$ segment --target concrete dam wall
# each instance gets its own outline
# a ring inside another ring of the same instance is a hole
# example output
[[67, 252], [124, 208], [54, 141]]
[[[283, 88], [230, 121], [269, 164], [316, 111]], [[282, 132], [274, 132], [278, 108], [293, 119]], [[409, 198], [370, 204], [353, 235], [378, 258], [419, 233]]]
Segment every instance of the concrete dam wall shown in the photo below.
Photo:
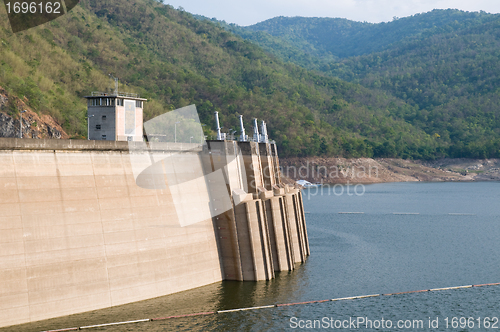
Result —
[[[209, 141], [205, 144], [62, 140], [16, 139], [0, 139], [0, 327], [35, 321], [118, 305], [170, 294], [224, 280], [255, 281], [273, 279], [275, 271], [293, 270], [295, 263], [304, 262], [309, 251], [301, 194], [299, 190], [282, 184], [279, 175], [279, 162], [275, 145], [266, 143], [222, 141]], [[193, 174], [206, 175], [197, 178]]]

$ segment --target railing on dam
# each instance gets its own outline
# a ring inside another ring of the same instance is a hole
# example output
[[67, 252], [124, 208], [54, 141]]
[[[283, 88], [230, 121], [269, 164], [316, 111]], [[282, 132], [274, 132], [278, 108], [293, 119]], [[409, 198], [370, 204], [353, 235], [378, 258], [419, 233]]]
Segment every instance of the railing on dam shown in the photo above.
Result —
[[145, 148], [152, 151], [201, 151], [203, 146], [198, 143], [184, 143], [162, 142], [137, 142], [117, 141], [95, 140], [75, 140], [53, 139], [9, 138], [0, 138], [0, 150], [64, 150], [99, 151], [122, 151], [137, 150], [140, 148]]

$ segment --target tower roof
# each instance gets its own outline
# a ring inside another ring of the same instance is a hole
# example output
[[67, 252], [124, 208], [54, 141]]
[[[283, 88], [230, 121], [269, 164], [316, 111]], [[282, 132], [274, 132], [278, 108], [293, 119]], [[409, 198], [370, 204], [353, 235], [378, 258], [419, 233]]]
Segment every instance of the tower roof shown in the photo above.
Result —
[[84, 98], [91, 99], [89, 98], [104, 97], [120, 97], [128, 99], [146, 101], [148, 100], [144, 98], [140, 98], [139, 94], [132, 93], [118, 92], [117, 94], [114, 92], [106, 93], [108, 92], [99, 92], [95, 91], [91, 93], [91, 96], [84, 96]]

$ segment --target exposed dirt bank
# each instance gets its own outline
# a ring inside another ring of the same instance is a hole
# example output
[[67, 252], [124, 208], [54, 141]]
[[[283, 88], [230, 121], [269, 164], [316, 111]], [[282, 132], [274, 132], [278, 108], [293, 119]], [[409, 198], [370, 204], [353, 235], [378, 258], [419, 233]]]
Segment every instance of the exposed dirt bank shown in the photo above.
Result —
[[479, 160], [475, 159], [444, 159], [433, 161], [421, 161], [386, 158], [373, 159], [369, 158], [327, 158], [311, 157], [309, 158], [280, 158], [280, 165], [285, 176], [295, 180], [303, 179], [313, 183], [367, 183], [422, 181], [496, 181], [500, 180], [500, 159]]
[[[0, 85], [0, 137], [19, 137], [22, 128], [22, 137], [27, 138], [65, 139], [70, 138], [63, 129], [51, 116], [47, 115], [37, 114], [25, 103], [29, 101], [25, 98], [22, 100], [14, 96], [12, 96], [4, 89]], [[21, 122], [20, 111], [27, 110], [22, 116], [22, 127]]]

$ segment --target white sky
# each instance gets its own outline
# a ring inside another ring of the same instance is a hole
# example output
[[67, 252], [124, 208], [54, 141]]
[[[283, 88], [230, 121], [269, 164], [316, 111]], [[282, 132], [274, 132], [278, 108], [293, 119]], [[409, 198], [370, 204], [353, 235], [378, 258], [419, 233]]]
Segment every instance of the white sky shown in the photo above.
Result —
[[176, 8], [181, 6], [188, 12], [222, 20], [244, 26], [254, 24], [278, 16], [333, 17], [339, 17], [357, 21], [365, 21], [375, 23], [386, 21], [391, 21], [394, 16], [401, 17], [411, 16], [417, 13], [427, 12], [436, 9], [446, 9], [451, 8], [469, 11], [478, 11], [482, 10], [491, 13], [500, 13], [500, 0], [253, 0], [249, 1], [233, 0], [165, 0], [164, 4], [169, 4]]

